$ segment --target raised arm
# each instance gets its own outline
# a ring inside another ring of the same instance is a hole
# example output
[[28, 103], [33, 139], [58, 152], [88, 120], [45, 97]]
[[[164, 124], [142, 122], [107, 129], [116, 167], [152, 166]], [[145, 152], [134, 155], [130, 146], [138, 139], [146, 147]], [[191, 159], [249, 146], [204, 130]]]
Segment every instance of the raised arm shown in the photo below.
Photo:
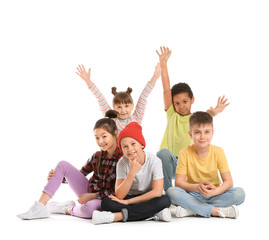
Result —
[[161, 74], [163, 89], [163, 94], [165, 110], [168, 110], [169, 108], [172, 104], [172, 98], [170, 84], [169, 77], [168, 73], [167, 62], [171, 54], [171, 52], [167, 46], [167, 48], [163, 46], [164, 47], [160, 47], [161, 53], [160, 53], [156, 50], [157, 53], [159, 57], [161, 69], [162, 69]]
[[75, 73], [82, 78], [85, 82], [90, 90], [96, 98], [97, 98], [100, 109], [104, 117], [107, 111], [111, 109], [105, 98], [98, 88], [97, 87], [91, 80], [90, 76], [91, 70], [91, 68], [89, 68], [88, 73], [86, 70], [84, 66], [83, 65], [79, 65], [77, 68], [78, 72]]
[[155, 71], [153, 76], [149, 82], [149, 84], [153, 87], [154, 87], [156, 82], [159, 78], [161, 74], [161, 68], [160, 63], [157, 63], [157, 66], [155, 67]]
[[139, 124], [141, 124], [144, 116], [144, 114], [146, 107], [147, 102], [147, 98], [151, 92], [154, 87], [157, 80], [160, 76], [161, 72], [161, 68], [159, 62], [155, 68], [155, 71], [153, 76], [149, 82], [147, 84], [143, 90], [138, 100], [137, 104], [135, 108], [134, 114], [133, 114]]

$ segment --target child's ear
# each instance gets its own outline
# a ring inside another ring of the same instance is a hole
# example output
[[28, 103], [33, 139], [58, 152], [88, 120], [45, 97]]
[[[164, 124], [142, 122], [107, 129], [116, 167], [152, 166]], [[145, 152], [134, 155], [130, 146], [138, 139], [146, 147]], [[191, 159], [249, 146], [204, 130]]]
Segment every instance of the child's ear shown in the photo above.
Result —
[[195, 100], [195, 99], [194, 95], [191, 100], [191, 104], [193, 104]]
[[192, 134], [191, 130], [187, 133], [189, 133], [189, 135], [191, 138], [192, 140]]

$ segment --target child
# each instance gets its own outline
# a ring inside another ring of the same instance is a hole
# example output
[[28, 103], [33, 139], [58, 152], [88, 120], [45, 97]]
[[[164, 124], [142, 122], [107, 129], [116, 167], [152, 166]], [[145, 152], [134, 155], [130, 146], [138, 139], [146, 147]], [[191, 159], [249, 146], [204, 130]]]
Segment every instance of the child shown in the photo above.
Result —
[[[80, 171], [75, 168], [69, 163], [65, 161], [59, 162], [56, 168], [49, 173], [48, 181], [38, 202], [35, 202], [33, 206], [25, 213], [18, 215], [19, 218], [26, 219], [32, 219], [45, 218], [49, 217], [49, 213], [58, 213], [67, 214], [82, 218], [91, 218], [94, 210], [101, 208], [101, 199], [105, 196], [114, 193], [114, 189], [116, 176], [116, 164], [122, 156], [122, 153], [117, 145], [117, 128], [115, 122], [112, 118], [104, 118], [97, 121], [94, 128], [94, 133], [97, 145], [102, 149], [91, 156], [91, 157]], [[63, 203], [51, 202], [47, 203], [53, 196], [60, 186], [66, 180], [71, 188], [78, 197], [78, 202], [82, 205], [76, 206], [74, 201], [70, 201]], [[89, 180], [85, 177], [93, 171], [93, 175]], [[111, 116], [109, 112], [107, 116], [115, 118], [117, 115]]]
[[[178, 155], [179, 151], [192, 144], [192, 141], [188, 134], [189, 128], [189, 119], [191, 112], [191, 107], [194, 102], [194, 97], [191, 89], [188, 84], [184, 83], [180, 83], [176, 84], [170, 90], [170, 85], [167, 67], [167, 62], [171, 54], [170, 48], [161, 47], [161, 54], [157, 51], [156, 51], [159, 56], [161, 68], [161, 75], [164, 92], [163, 91], [165, 109], [167, 118], [167, 124], [165, 132], [163, 139], [161, 143], [160, 150], [157, 155], [162, 161], [163, 165], [164, 177], [164, 189], [165, 191], [172, 186], [172, 179], [174, 179]], [[218, 103], [216, 108], [211, 107], [207, 112], [214, 116], [223, 111], [228, 104], [226, 104], [227, 99], [223, 97], [218, 99]]]
[[[161, 70], [159, 62], [155, 68], [154, 74], [152, 78], [147, 84], [143, 90], [140, 96], [133, 114], [132, 113], [134, 107], [133, 100], [130, 94], [133, 90], [129, 87], [126, 92], [117, 92], [115, 87], [112, 88], [112, 94], [114, 95], [113, 102], [113, 109], [118, 112], [118, 116], [115, 121], [118, 129], [118, 134], [123, 130], [128, 123], [133, 122], [138, 122], [140, 125], [142, 122], [147, 102], [147, 98], [150, 93], [154, 87], [157, 80], [160, 76]], [[95, 84], [91, 81], [90, 76], [91, 69], [90, 67], [88, 73], [83, 65], [79, 65], [77, 69], [78, 70], [77, 74], [84, 80], [88, 87], [97, 99], [102, 113], [104, 114], [110, 109], [111, 109], [106, 100]]]
[[[192, 146], [189, 146], [180, 152], [176, 170], [175, 187], [170, 187], [167, 191], [167, 195], [170, 197], [172, 204], [179, 206], [174, 211], [177, 217], [193, 216], [197, 214], [204, 217], [216, 216], [230, 218], [237, 218], [239, 213], [236, 205], [240, 205], [245, 200], [245, 194], [243, 188], [233, 188], [233, 181], [224, 152], [221, 148], [210, 144], [214, 133], [213, 126], [213, 120], [211, 115], [205, 112], [196, 112], [191, 115], [190, 120], [190, 129], [189, 133], [194, 143]], [[222, 185], [217, 172], [219, 171], [223, 183]]]
[[134, 221], [143, 220], [149, 218], [166, 221], [171, 221], [171, 215], [169, 210], [170, 202], [169, 198], [165, 195], [162, 195], [163, 189], [163, 174], [161, 161], [154, 154], [143, 151], [146, 145], [142, 132], [142, 128], [137, 122], [132, 122], [125, 127], [118, 136], [119, 147], [122, 149], [124, 157], [120, 159], [117, 165], [117, 178], [115, 186], [115, 196], [110, 195], [102, 200], [102, 208], [105, 212], [94, 211], [92, 220], [94, 224], [108, 223], [122, 221]]

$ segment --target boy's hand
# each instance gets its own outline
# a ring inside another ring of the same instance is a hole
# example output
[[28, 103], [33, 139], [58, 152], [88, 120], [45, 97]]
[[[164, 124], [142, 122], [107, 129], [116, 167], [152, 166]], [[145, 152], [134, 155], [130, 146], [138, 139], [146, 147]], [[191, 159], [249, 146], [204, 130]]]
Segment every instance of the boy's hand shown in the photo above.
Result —
[[161, 65], [167, 63], [168, 60], [171, 54], [171, 52], [167, 46], [167, 48], [163, 46], [164, 47], [160, 47], [161, 53], [161, 55], [156, 49], [157, 54], [158, 54]]
[[91, 81], [90, 76], [91, 69], [90, 67], [88, 73], [85, 69], [84, 65], [79, 65], [77, 68], [78, 72], [75, 73], [82, 78], [90, 89], [93, 85], [93, 82]]
[[109, 195], [108, 197], [112, 200], [117, 202], [121, 204], [128, 205], [128, 200], [123, 200], [125, 199], [121, 200], [117, 198], [117, 197], [113, 195]]
[[161, 68], [160, 63], [157, 63], [157, 66], [155, 67], [155, 71], [153, 76], [151, 80], [149, 82], [152, 87], [154, 87], [157, 80], [160, 76], [161, 74]]
[[130, 170], [129, 168], [129, 173], [131, 173], [135, 176], [140, 169], [141, 169], [142, 165], [137, 159], [130, 160], [129, 158], [129, 164]]
[[200, 183], [198, 188], [200, 193], [203, 197], [210, 197], [216, 195], [215, 190], [216, 190], [216, 186], [211, 184], [209, 184], [211, 183], [206, 181], [201, 183]]
[[206, 111], [213, 117], [222, 112], [230, 103], [226, 103], [228, 99], [226, 97], [226, 100], [224, 95], [221, 99], [221, 97], [218, 98], [218, 102], [216, 107], [215, 108], [211, 107], [209, 107], [211, 108]]

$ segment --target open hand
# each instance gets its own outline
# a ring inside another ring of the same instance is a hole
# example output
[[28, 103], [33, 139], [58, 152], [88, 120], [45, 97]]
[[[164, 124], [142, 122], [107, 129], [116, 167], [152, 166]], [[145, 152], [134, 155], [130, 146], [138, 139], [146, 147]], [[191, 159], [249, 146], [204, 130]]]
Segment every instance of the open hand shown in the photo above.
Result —
[[78, 72], [75, 73], [82, 78], [90, 89], [93, 85], [93, 83], [90, 78], [91, 72], [91, 68], [89, 68], [88, 73], [86, 70], [84, 66], [85, 65], [79, 65], [77, 68]]
[[207, 112], [213, 117], [222, 112], [230, 103], [226, 103], [228, 99], [226, 98], [224, 97], [226, 96], [223, 96], [218, 98], [217, 106], [215, 108], [211, 107], [210, 108]]
[[162, 47], [160, 47], [161, 53], [159, 53], [156, 49], [157, 55], [158, 53], [159, 59], [161, 64], [166, 63], [167, 63], [168, 60], [171, 54], [171, 50], [169, 50], [169, 48], [164, 46]]

